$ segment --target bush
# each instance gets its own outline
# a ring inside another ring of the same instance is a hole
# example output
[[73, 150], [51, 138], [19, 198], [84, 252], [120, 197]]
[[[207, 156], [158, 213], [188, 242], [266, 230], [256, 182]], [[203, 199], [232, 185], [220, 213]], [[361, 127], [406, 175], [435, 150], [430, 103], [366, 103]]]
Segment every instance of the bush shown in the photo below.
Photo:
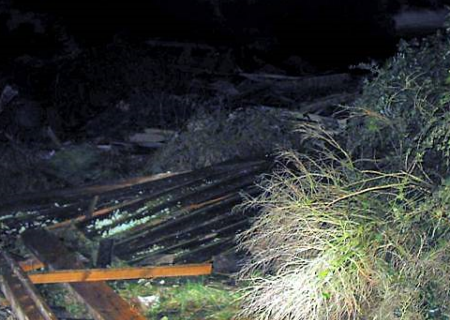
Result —
[[262, 183], [263, 195], [249, 200], [247, 206], [260, 208], [261, 213], [251, 228], [240, 236], [241, 247], [251, 253], [251, 259], [242, 273], [242, 278], [249, 279], [249, 285], [245, 293], [243, 313], [245, 317], [276, 320], [415, 319], [450, 319], [450, 292], [448, 285], [450, 278], [450, 226], [448, 216], [450, 212], [450, 60], [450, 38], [446, 35], [438, 35], [419, 42], [402, 43], [398, 54], [381, 69], [372, 68], [374, 78], [366, 83], [362, 97], [349, 109], [351, 114], [346, 135], [338, 142], [310, 128], [301, 130], [322, 143], [316, 143], [320, 150], [309, 156], [290, 153], [283, 158], [281, 169]]
[[378, 161], [378, 166], [391, 171], [399, 170], [405, 167], [410, 170], [414, 170], [420, 167], [434, 180], [438, 182], [449, 174], [450, 162], [450, 146], [448, 142], [450, 137], [450, 80], [449, 76], [450, 64], [450, 38], [446, 33], [425, 39], [421, 41], [402, 42], [398, 54], [387, 62], [386, 66], [380, 69], [373, 68], [374, 78], [366, 83], [363, 94], [350, 110], [353, 114], [353, 120], [349, 122], [348, 148], [355, 157], [370, 158]]

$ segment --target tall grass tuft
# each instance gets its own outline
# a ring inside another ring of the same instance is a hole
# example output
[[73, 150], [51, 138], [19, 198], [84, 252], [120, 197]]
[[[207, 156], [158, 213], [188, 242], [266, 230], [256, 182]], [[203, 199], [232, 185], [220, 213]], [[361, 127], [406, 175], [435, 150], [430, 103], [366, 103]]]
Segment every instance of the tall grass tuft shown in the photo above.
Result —
[[[432, 37], [400, 45], [398, 54], [387, 62], [382, 68], [372, 68], [373, 78], [365, 84], [362, 95], [350, 109], [346, 135], [340, 140], [345, 149], [324, 133], [309, 127], [304, 130], [315, 142], [308, 151], [309, 156], [290, 153], [283, 156], [281, 169], [262, 183], [263, 195], [248, 201], [248, 206], [260, 209], [261, 213], [251, 228], [240, 236], [241, 247], [250, 252], [252, 259], [240, 276], [250, 282], [244, 296], [243, 316], [254, 319], [289, 320], [387, 320], [402, 319], [407, 320], [450, 319], [450, 145], [449, 141], [450, 79], [450, 28]], [[372, 159], [367, 161], [352, 159]]]
[[325, 136], [324, 142], [335, 149], [312, 157], [291, 153], [283, 155], [281, 169], [260, 185], [263, 190], [262, 196], [248, 200], [247, 206], [260, 209], [261, 213], [251, 228], [240, 236], [241, 247], [251, 253], [252, 259], [242, 271], [241, 278], [249, 281], [249, 285], [244, 295], [242, 316], [254, 319], [269, 320], [422, 319], [439, 316], [445, 317], [450, 314], [447, 308], [450, 298], [446, 280], [450, 278], [449, 224], [446, 214], [449, 208], [448, 186], [444, 185], [433, 191], [429, 182], [406, 172], [386, 173], [361, 169], [335, 141]]

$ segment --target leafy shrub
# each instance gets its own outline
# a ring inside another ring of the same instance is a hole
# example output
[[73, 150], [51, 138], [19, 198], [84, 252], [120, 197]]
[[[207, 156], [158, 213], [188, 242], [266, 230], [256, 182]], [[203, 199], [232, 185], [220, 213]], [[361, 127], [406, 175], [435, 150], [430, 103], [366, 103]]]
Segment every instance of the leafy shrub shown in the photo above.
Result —
[[392, 319], [418, 320], [433, 319], [450, 319], [450, 292], [448, 285], [450, 278], [450, 226], [448, 218], [450, 210], [450, 136], [449, 99], [450, 39], [442, 34], [418, 42], [402, 43], [398, 54], [381, 69], [373, 68], [374, 78], [366, 83], [362, 97], [350, 108], [351, 114], [347, 134], [343, 139], [347, 147], [342, 149], [338, 142], [308, 128], [313, 137], [322, 141], [322, 149], [309, 156], [290, 153], [285, 157], [281, 169], [266, 180], [262, 185], [263, 195], [249, 200], [247, 206], [260, 208], [261, 213], [251, 228], [240, 236], [242, 248], [251, 252], [251, 259], [241, 276], [251, 282], [245, 294], [243, 313], [245, 317], [276, 320], [286, 319], [299, 320]]
[[386, 66], [380, 69], [371, 69], [374, 73], [374, 78], [366, 83], [363, 95], [351, 109], [354, 117], [350, 123], [348, 147], [356, 157], [377, 159], [385, 170], [397, 170], [404, 167], [413, 168], [420, 164], [433, 179], [439, 179], [449, 174], [450, 156], [450, 146], [449, 142], [450, 134], [450, 84], [449, 80], [450, 62], [450, 38], [445, 34], [431, 37], [421, 41], [405, 42], [401, 43], [398, 54], [387, 62]]

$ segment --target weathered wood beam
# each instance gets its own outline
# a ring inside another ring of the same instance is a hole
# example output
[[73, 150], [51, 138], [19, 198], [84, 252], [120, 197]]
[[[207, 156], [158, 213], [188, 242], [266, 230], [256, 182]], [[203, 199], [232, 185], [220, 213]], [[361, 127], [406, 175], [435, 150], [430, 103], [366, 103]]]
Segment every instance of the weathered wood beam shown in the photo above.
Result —
[[[192, 209], [190, 206], [199, 204], [210, 201], [233, 192], [237, 192], [245, 189], [254, 184], [258, 177], [267, 167], [257, 166], [235, 172], [220, 180], [184, 194], [178, 197], [173, 198], [167, 202], [147, 210], [143, 210], [130, 216], [119, 219], [97, 230], [86, 230], [87, 236], [94, 236], [122, 224], [132, 221], [138, 220], [147, 216], [157, 215], [164, 210], [176, 210], [169, 218], [174, 219]], [[152, 228], [152, 223], [148, 224], [142, 224], [121, 233], [119, 238], [129, 238], [141, 233], [148, 228]]]
[[[146, 246], [145, 239], [149, 240], [149, 237], [153, 237], [160, 236], [166, 232], [168, 227], [172, 227], [184, 223], [191, 218], [191, 216], [183, 217], [190, 211], [181, 211], [181, 213], [172, 215], [170, 221], [165, 221], [157, 225], [148, 225], [144, 224], [136, 227], [126, 232], [120, 234], [121, 239], [116, 242], [114, 249], [117, 254], [126, 252], [132, 250], [140, 249]], [[246, 179], [235, 185], [218, 186], [214, 189], [210, 190], [208, 198], [204, 199], [205, 200], [213, 199], [218, 196], [227, 195], [228, 192], [238, 193], [238, 191], [243, 190], [253, 184], [254, 177]], [[216, 204], [205, 207], [199, 210], [198, 215], [207, 213], [215, 208], [219, 209], [221, 205], [225, 207], [237, 199], [225, 199], [225, 200]], [[238, 184], [243, 183], [242, 186]], [[200, 196], [198, 195], [192, 198]]]
[[226, 224], [227, 220], [229, 225], [235, 222], [236, 216], [240, 219], [247, 219], [246, 215], [241, 211], [235, 211], [230, 213], [236, 205], [242, 201], [242, 196], [238, 194], [235, 195], [215, 204], [191, 212], [176, 219], [169, 220], [153, 228], [149, 228], [139, 242], [133, 242], [133, 244], [124, 245], [127, 239], [117, 243], [114, 248], [116, 254], [122, 258], [131, 256], [134, 253], [161, 243], [180, 240], [198, 235], [205, 232], [210, 233], [214, 232], [214, 226], [221, 223]]
[[[154, 264], [154, 261], [161, 260], [160, 257], [166, 257], [171, 256], [170, 263], [175, 263], [175, 261], [182, 261], [187, 258], [192, 259], [189, 261], [207, 261], [211, 259], [213, 254], [210, 254], [209, 246], [213, 245], [215, 250], [218, 252], [228, 249], [228, 247], [220, 247], [214, 246], [215, 240], [224, 237], [229, 237], [230, 235], [238, 230], [249, 227], [250, 222], [246, 219], [245, 219], [206, 235], [197, 236], [196, 238], [180, 242], [172, 246], [163, 248], [157, 250], [146, 254], [140, 255], [126, 262], [135, 265], [144, 266]], [[191, 248], [197, 248], [186, 252], [176, 253], [182, 249], [184, 251]], [[227, 241], [226, 246], [230, 245]], [[206, 251], [202, 249], [206, 247]], [[199, 249], [201, 253], [197, 253]]]
[[110, 184], [89, 186], [73, 189], [64, 189], [52, 190], [41, 193], [27, 194], [9, 198], [7, 201], [0, 204], [0, 214], [13, 211], [16, 207], [22, 210], [28, 205], [32, 207], [34, 205], [38, 206], [44, 204], [53, 203], [59, 200], [69, 200], [79, 198], [85, 196], [93, 196], [103, 194], [109, 192], [140, 186], [173, 176], [178, 175], [183, 173], [169, 173], [165, 174], [160, 174], [151, 176], [132, 178]]
[[60, 270], [49, 272], [30, 274], [29, 275], [30, 280], [35, 284], [65, 283], [80, 282], [91, 282], [104, 281], [121, 280], [144, 279], [167, 277], [178, 277], [193, 276], [208, 275], [212, 273], [212, 264], [206, 264], [177, 265], [173, 266], [161, 266], [134, 268], [133, 267], [125, 268], [101, 269], [67, 270]]
[[[170, 194], [173, 197], [180, 197], [186, 188], [194, 189], [211, 180], [219, 180], [234, 172], [239, 172], [246, 169], [251, 170], [257, 167], [268, 167], [268, 161], [260, 160], [217, 165], [209, 167], [199, 171], [192, 171], [150, 181], [141, 184], [131, 185], [123, 183], [118, 185], [127, 187], [117, 189], [112, 186], [85, 187], [89, 190], [113, 189], [101, 195], [96, 210], [86, 217], [86, 211], [89, 211], [89, 206], [92, 202], [92, 195], [80, 195], [81, 198], [72, 198], [69, 206], [57, 198], [51, 200], [47, 206], [36, 205], [25, 202], [24, 206], [20, 208], [22, 212], [30, 206], [37, 209], [34, 214], [18, 217], [13, 215], [1, 217], [3, 212], [8, 212], [4, 207], [0, 207], [0, 217], [3, 223], [11, 229], [20, 229], [23, 225], [44, 223], [46, 220], [53, 230], [54, 229], [76, 223], [83, 226], [93, 220], [104, 218], [111, 214], [116, 210], [125, 210], [132, 212], [142, 207], [148, 202]], [[77, 195], [82, 188], [72, 190], [63, 190], [56, 192], [67, 193], [67, 197]], [[54, 218], [62, 222], [54, 224]], [[38, 194], [36, 200], [30, 195], [34, 200], [40, 202]], [[136, 178], [128, 182], [140, 181]], [[116, 221], [117, 225], [124, 221]], [[115, 201], [122, 202], [117, 205]], [[143, 180], [150, 180], [150, 177]], [[48, 195], [44, 195], [46, 200]], [[59, 203], [59, 207], [54, 204]]]
[[[145, 320], [145, 318], [129, 306], [128, 303], [117, 294], [104, 282], [79, 283], [72, 283], [64, 284], [80, 301], [86, 305], [93, 318], [97, 320]], [[27, 248], [41, 261], [51, 270], [85, 269], [85, 265], [74, 252], [70, 252], [56, 236], [45, 230], [41, 229], [37, 230], [31, 230], [27, 231], [22, 234], [22, 239]]]
[[157, 245], [160, 246], [166, 246], [167, 243], [177, 242], [204, 233], [211, 233], [220, 226], [225, 225], [229, 225], [238, 220], [242, 220], [247, 219], [244, 212], [232, 209], [233, 205], [228, 208], [227, 207], [214, 209], [211, 213], [211, 217], [206, 217], [199, 216], [198, 219], [194, 219], [191, 221], [186, 221], [185, 225], [179, 226], [176, 231], [168, 232], [168, 234], [156, 237], [150, 235], [147, 243], [148, 247]]
[[[196, 194], [203, 192], [205, 190], [213, 188], [219, 184], [220, 185], [237, 177], [256, 172], [261, 172], [263, 168], [267, 167], [267, 163], [262, 162], [254, 163], [255, 162], [243, 165], [235, 166], [232, 171], [224, 171], [212, 172], [208, 170], [199, 172], [190, 179], [169, 188], [162, 187], [158, 190], [146, 196], [140, 197], [140, 199], [131, 200], [122, 204], [108, 208], [101, 209], [93, 213], [90, 219], [83, 217], [78, 218], [76, 222], [81, 227], [85, 226], [90, 222], [96, 219], [106, 217], [116, 210], [120, 209], [132, 212], [144, 207], [146, 203], [164, 196], [171, 196], [172, 200], [158, 206], [126, 218], [117, 220], [105, 228], [110, 228], [126, 222], [128, 220], [139, 219], [149, 214], [149, 211], [156, 212], [160, 210], [159, 208], [166, 208], [172, 205], [176, 205], [184, 200], [189, 199]], [[213, 184], [209, 184], [205, 187], [199, 186], [209, 181], [208, 180], [219, 181]], [[192, 187], [192, 191], [183, 193], [182, 190]]]
[[177, 186], [181, 184], [185, 181], [191, 180], [200, 175], [211, 175], [228, 172], [232, 172], [250, 166], [266, 163], [266, 160], [256, 160], [254, 161], [227, 163], [220, 164], [204, 168], [200, 171], [187, 171], [183, 172], [159, 174], [150, 176], [130, 178], [121, 181], [108, 184], [87, 186], [73, 189], [62, 189], [46, 191], [46, 192], [21, 195], [14, 197], [10, 197], [7, 201], [0, 203], [0, 215], [8, 214], [18, 208], [23, 211], [35, 207], [60, 201], [60, 202], [78, 200], [84, 197], [89, 197], [89, 203], [93, 196], [100, 195], [105, 198], [113, 197], [118, 194], [135, 193], [139, 191], [146, 191], [146, 193], [151, 193], [172, 186]]
[[25, 273], [15, 261], [4, 252], [0, 252], [0, 269], [1, 273], [0, 280], [0, 287], [11, 307], [14, 313], [19, 320], [58, 320], [52, 312]]
[[220, 239], [212, 242], [207, 245], [200, 247], [189, 252], [184, 253], [177, 255], [174, 259], [174, 263], [184, 263], [192, 261], [205, 261], [211, 259], [215, 255], [221, 252], [228, 250], [236, 245], [234, 240], [236, 236], [232, 236]]

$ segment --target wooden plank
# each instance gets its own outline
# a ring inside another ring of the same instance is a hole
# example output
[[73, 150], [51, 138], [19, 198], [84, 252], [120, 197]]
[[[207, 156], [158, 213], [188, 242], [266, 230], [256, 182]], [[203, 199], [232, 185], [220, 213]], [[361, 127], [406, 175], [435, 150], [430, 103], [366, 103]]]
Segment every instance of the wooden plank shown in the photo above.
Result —
[[[227, 183], [221, 184], [212, 184], [208, 186], [201, 192], [192, 195], [190, 198], [186, 199], [186, 203], [182, 203], [183, 206], [189, 206], [197, 203], [211, 200], [231, 193], [235, 193], [246, 190], [248, 188], [253, 185], [256, 180], [259, 172], [240, 178], [235, 178]], [[116, 243], [115, 248], [116, 252], [121, 252], [126, 251], [130, 248], [144, 247], [142, 240], [147, 238], [150, 233], [154, 234], [155, 231], [158, 226], [150, 224], [141, 224], [121, 233], [118, 237], [120, 241]], [[175, 223], [179, 223], [180, 220], [174, 218], [179, 214], [175, 212], [169, 218]], [[185, 208], [182, 208], [181, 211], [183, 215], [186, 213]], [[163, 205], [159, 210], [166, 209]], [[207, 206], [202, 209], [208, 208]]]
[[[230, 166], [211, 167], [201, 171], [189, 172], [189, 174], [183, 174], [167, 179], [160, 181], [160, 186], [151, 192], [145, 194], [135, 199], [127, 200], [121, 203], [95, 210], [89, 217], [83, 215], [60, 222], [49, 227], [52, 230], [65, 227], [73, 223], [75, 223], [83, 227], [93, 220], [104, 218], [111, 214], [117, 210], [127, 210], [129, 213], [135, 211], [145, 206], [149, 202], [165, 195], [172, 195], [174, 200], [163, 205], [177, 204], [177, 202], [187, 198], [204, 189], [196, 190], [184, 195], [181, 195], [183, 188], [191, 188], [198, 187], [207, 180], [215, 180], [228, 179], [231, 172], [238, 176], [240, 172], [246, 172], [267, 167], [268, 163], [260, 161], [258, 162], [251, 162], [238, 164]], [[111, 227], [126, 222], [119, 219]], [[133, 219], [138, 219], [138, 216], [134, 216]], [[146, 211], [141, 215], [147, 215]], [[165, 187], [163, 183], [167, 184]]]
[[[144, 320], [145, 318], [129, 306], [128, 303], [112, 290], [105, 282], [78, 283], [74, 283], [64, 284], [77, 298], [87, 306], [93, 318], [97, 320]], [[28, 230], [22, 234], [22, 240], [32, 253], [51, 270], [85, 269], [85, 265], [74, 252], [70, 252], [56, 236], [47, 231], [42, 229], [36, 230]]]
[[0, 252], [0, 262], [1, 276], [0, 287], [9, 303], [14, 313], [19, 320], [58, 320], [52, 312], [24, 272], [16, 262], [4, 252]]
[[154, 183], [160, 180], [179, 175], [185, 174], [185, 172], [179, 173], [167, 173], [150, 176], [130, 178], [117, 182], [111, 184], [87, 186], [73, 189], [63, 189], [51, 190], [41, 193], [36, 193], [21, 195], [15, 197], [11, 197], [6, 201], [0, 204], [1, 205], [0, 214], [14, 211], [15, 208], [19, 208], [23, 210], [29, 206], [33, 206], [51, 203], [61, 200], [70, 200], [80, 198], [84, 196], [93, 196], [124, 189], [138, 187], [151, 183]]
[[[215, 199], [232, 191], [238, 190], [254, 183], [257, 176], [267, 169], [269, 163], [264, 162], [244, 167], [241, 169], [228, 172], [215, 176], [214, 183], [206, 184], [186, 193], [175, 195], [169, 201], [148, 209], [135, 213], [131, 216], [127, 216], [116, 220], [103, 228], [91, 232], [87, 230], [86, 234], [90, 237], [100, 234], [109, 229], [125, 223], [131, 220], [137, 220], [145, 217], [154, 215], [163, 210], [177, 208], [180, 206], [189, 206]], [[121, 236], [128, 237], [128, 234], [134, 233], [144, 227], [142, 225], [122, 233]], [[128, 207], [126, 211], [131, 212], [144, 206], [141, 204], [137, 206]], [[83, 221], [80, 225], [81, 228], [87, 226]]]
[[[197, 236], [184, 241], [179, 242], [169, 247], [163, 247], [150, 253], [140, 254], [133, 258], [126, 261], [130, 264], [140, 266], [154, 265], [159, 264], [154, 262], [155, 260], [159, 260], [159, 257], [166, 257], [170, 256], [172, 257], [169, 263], [173, 264], [177, 261], [180, 263], [185, 263], [177, 258], [181, 255], [185, 257], [195, 253], [197, 249], [201, 249], [214, 243], [219, 239], [223, 237], [227, 237], [234, 233], [241, 228], [247, 228], [250, 224], [248, 219], [244, 219], [208, 234]], [[196, 262], [210, 261], [212, 259], [212, 255], [204, 255], [198, 260], [192, 259], [191, 262], [195, 261]], [[227, 248], [219, 248], [218, 252], [225, 250]], [[124, 261], [128, 257], [119, 257]], [[186, 249], [196, 248], [192, 250], [188, 250]]]
[[[234, 207], [242, 201], [242, 197], [239, 193], [221, 202], [193, 211], [186, 214], [175, 219], [168, 220], [154, 227], [137, 243], [123, 247], [120, 243], [114, 247], [114, 252], [122, 259], [127, 259], [135, 253], [146, 248], [150, 248], [157, 244], [166, 247], [167, 243], [163, 242], [173, 240], [180, 241], [192, 235], [199, 235], [203, 232], [212, 233], [214, 230], [214, 223], [229, 220], [228, 224], [232, 224], [234, 216], [245, 214], [241, 211], [237, 211], [232, 212]], [[259, 188], [254, 190], [259, 192]]]
[[208, 275], [212, 273], [212, 265], [208, 263], [206, 264], [196, 264], [172, 266], [165, 266], [147, 267], [135, 268], [131, 267], [127, 268], [101, 269], [75, 270], [59, 270], [50, 272], [38, 273], [29, 275], [30, 280], [35, 284], [65, 283], [80, 282], [92, 282], [118, 280], [145, 279], [167, 277], [174, 277], [193, 276]]
[[[204, 235], [183, 241], [182, 241], [172, 246], [162, 248], [146, 254], [140, 255], [130, 260], [127, 260], [128, 263], [133, 265], [142, 266], [164, 264], [173, 264], [177, 255], [176, 251], [184, 250], [189, 249], [193, 247], [199, 247], [204, 244], [213, 241], [217, 236], [216, 232], [211, 234]], [[190, 250], [187, 251], [190, 252]]]
[[209, 244], [202, 247], [202, 246], [189, 252], [181, 254], [176, 256], [174, 260], [175, 263], [187, 263], [191, 261], [202, 261], [209, 260], [215, 255], [221, 252], [223, 252], [235, 246], [235, 236], [225, 238], [221, 239], [214, 239], [219, 241], [214, 241]]
[[173, 173], [166, 173], [150, 176], [130, 178], [121, 181], [103, 185], [93, 185], [72, 189], [61, 189], [32, 194], [19, 195], [15, 197], [10, 197], [5, 201], [0, 203], [0, 216], [9, 214], [17, 209], [24, 211], [28, 211], [42, 205], [53, 204], [55, 201], [61, 204], [74, 200], [78, 201], [84, 197], [91, 197], [97, 195], [101, 195], [106, 199], [117, 195], [117, 193], [124, 194], [134, 193], [138, 191], [145, 191], [148, 195], [164, 188], [173, 187], [190, 180], [200, 175], [205, 175], [205, 176], [235, 171], [243, 168], [260, 164], [263, 165], [269, 163], [265, 160], [256, 160], [258, 161], [243, 162], [225, 163], [208, 167], [198, 171], [188, 171]]
[[90, 216], [86, 218], [86, 215], [80, 215], [74, 218], [57, 223], [47, 227], [51, 230], [53, 230], [66, 227], [72, 224], [79, 223], [85, 221], [89, 221], [95, 218], [103, 216], [110, 214], [116, 210], [123, 209], [136, 204], [144, 206], [147, 199], [147, 197], [141, 197], [136, 199], [125, 201], [122, 203], [104, 208], [92, 212]]
[[40, 261], [35, 258], [31, 258], [26, 260], [18, 262], [21, 268], [24, 272], [29, 272], [44, 268], [44, 264]]

